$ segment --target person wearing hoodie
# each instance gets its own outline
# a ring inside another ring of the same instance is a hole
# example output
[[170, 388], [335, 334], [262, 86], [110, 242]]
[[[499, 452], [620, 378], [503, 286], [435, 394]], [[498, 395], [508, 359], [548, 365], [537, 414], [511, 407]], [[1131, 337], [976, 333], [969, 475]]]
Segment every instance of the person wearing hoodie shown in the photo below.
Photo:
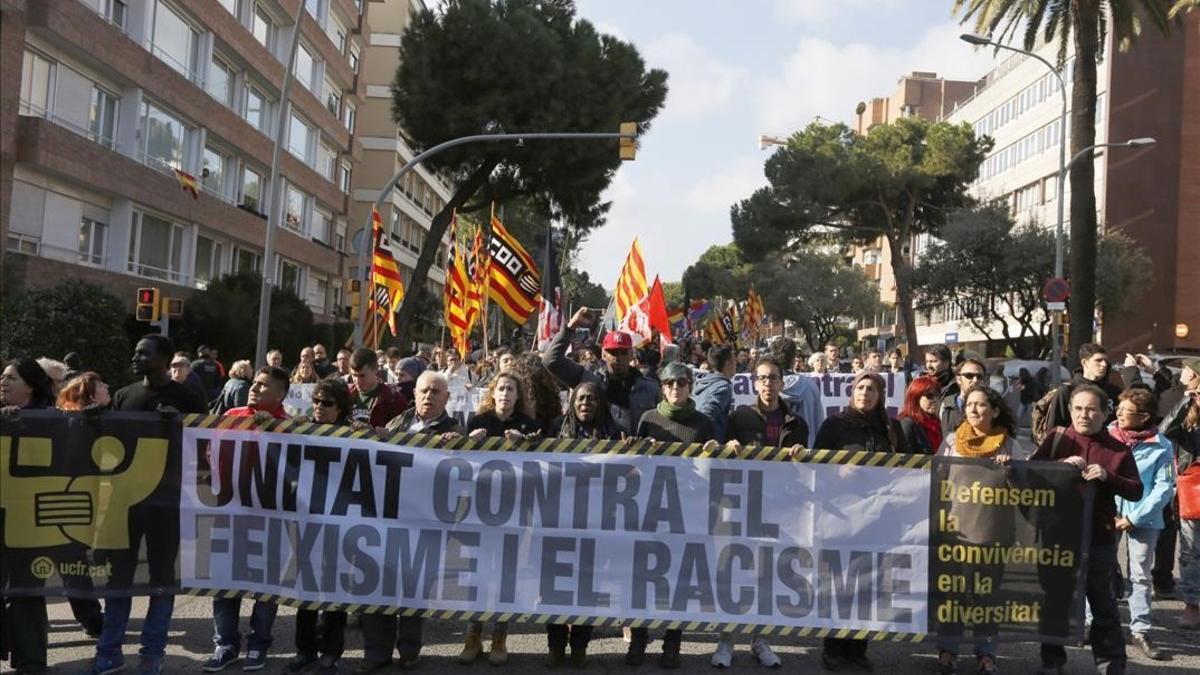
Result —
[[[865, 370], [856, 374], [852, 382], [850, 403], [843, 412], [826, 418], [817, 433], [814, 447], [821, 449], [878, 452], [909, 452], [900, 424], [889, 418], [886, 409], [886, 384], [879, 374]], [[825, 668], [832, 671], [853, 667], [872, 671], [874, 665], [866, 655], [868, 640], [830, 637], [823, 640], [822, 661]]]
[[[1069, 399], [1071, 427], [1054, 428], [1041, 442], [1030, 461], [1058, 461], [1078, 470], [1083, 480], [1095, 484], [1089, 553], [1086, 560], [1086, 597], [1093, 615], [1090, 640], [1096, 670], [1105, 675], [1123, 675], [1126, 669], [1127, 655], [1112, 579], [1117, 566], [1116, 522], [1117, 518], [1116, 496], [1132, 502], [1141, 501], [1144, 490], [1133, 455], [1125, 445], [1106, 430], [1108, 396], [1106, 392], [1092, 384], [1079, 384], [1071, 393]], [[1067, 653], [1063, 645], [1043, 643], [1041, 647], [1042, 666], [1039, 675], [1062, 675], [1067, 659]]]
[[726, 441], [726, 428], [733, 398], [732, 378], [736, 371], [737, 365], [733, 348], [727, 344], [710, 347], [707, 354], [708, 371], [696, 371], [695, 376], [695, 383], [692, 397], [697, 410], [706, 416], [712, 422], [715, 438], [720, 442]]
[[[783, 384], [780, 395], [792, 413], [806, 421], [809, 431], [806, 442], [808, 447], [815, 447], [816, 432], [825, 419], [825, 410], [817, 378], [785, 369], [783, 373]], [[797, 350], [795, 341], [790, 338], [782, 337], [775, 340], [771, 346], [771, 357], [784, 368], [794, 362]]]
[[1105, 425], [1109, 424], [1115, 420], [1115, 406], [1122, 389], [1113, 384], [1109, 379], [1110, 362], [1107, 351], [1102, 345], [1095, 343], [1086, 343], [1079, 348], [1080, 369], [1074, 373], [1072, 380], [1059, 386], [1057, 392], [1046, 413], [1046, 428], [1067, 427], [1072, 424], [1071, 407], [1071, 393], [1076, 388], [1083, 385], [1091, 385], [1100, 389], [1105, 395], [1102, 404], [1105, 414]]
[[1148, 658], [1159, 661], [1164, 656], [1149, 639], [1152, 594], [1150, 573], [1157, 541], [1164, 526], [1163, 509], [1173, 498], [1175, 491], [1175, 479], [1172, 444], [1159, 431], [1153, 420], [1157, 407], [1157, 398], [1152, 391], [1140, 387], [1127, 390], [1120, 395], [1116, 411], [1117, 421], [1107, 428], [1111, 435], [1130, 448], [1145, 490], [1141, 500], [1131, 501], [1118, 496], [1116, 530], [1127, 537], [1128, 568], [1133, 587], [1129, 600], [1131, 642]]

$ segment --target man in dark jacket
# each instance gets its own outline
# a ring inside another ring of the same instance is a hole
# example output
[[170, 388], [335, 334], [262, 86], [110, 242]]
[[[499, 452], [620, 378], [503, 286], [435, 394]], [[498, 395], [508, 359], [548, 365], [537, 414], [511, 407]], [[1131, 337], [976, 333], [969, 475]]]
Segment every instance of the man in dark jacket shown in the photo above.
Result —
[[204, 390], [206, 400], [213, 401], [218, 398], [225, 379], [221, 368], [211, 355], [211, 351], [206, 345], [201, 345], [197, 352], [198, 358], [190, 364], [192, 372], [196, 374]]
[[787, 404], [780, 396], [783, 385], [782, 369], [779, 363], [769, 357], [758, 358], [753, 370], [754, 384], [757, 398], [754, 404], [740, 406], [729, 418], [727, 430], [728, 439], [742, 445], [774, 446], [780, 447], [807, 446], [809, 439], [809, 427], [804, 419], [792, 413]]
[[1061, 384], [1047, 412], [1046, 428], [1065, 427], [1072, 425], [1071, 403], [1071, 393], [1076, 388], [1083, 385], [1091, 385], [1100, 389], [1106, 395], [1103, 402], [1106, 426], [1115, 420], [1116, 403], [1122, 389], [1108, 380], [1110, 362], [1106, 349], [1098, 343], [1086, 343], [1079, 348], [1080, 368], [1070, 382]]
[[972, 387], [978, 384], [986, 384], [986, 368], [982, 362], [973, 358], [967, 358], [957, 367], [957, 376], [954, 382], [943, 388], [942, 398], [938, 410], [939, 420], [941, 424], [943, 438], [947, 438], [953, 435], [964, 419], [962, 392], [967, 391]]
[[944, 390], [952, 385], [954, 378], [953, 364], [951, 352], [948, 346], [941, 344], [928, 346], [925, 353], [925, 363], [926, 375], [933, 377], [937, 380]]
[[731, 379], [736, 372], [737, 364], [732, 346], [724, 345], [710, 347], [707, 355], [708, 371], [694, 371], [695, 383], [692, 396], [698, 411], [707, 416], [713, 424], [716, 439], [721, 442], [726, 441], [726, 426], [732, 405], [733, 391]]
[[453, 433], [463, 433], [463, 429], [456, 419], [446, 412], [449, 395], [449, 385], [445, 374], [439, 371], [427, 370], [416, 379], [414, 391], [414, 405], [387, 423], [386, 431], [399, 432], [438, 434]]
[[569, 357], [566, 353], [575, 329], [589, 323], [590, 310], [585, 307], [578, 310], [550, 343], [543, 355], [543, 365], [566, 387], [573, 388], [583, 381], [592, 382], [605, 389], [615, 421], [627, 435], [633, 436], [643, 413], [655, 408], [660, 398], [659, 387], [630, 365], [633, 353], [632, 339], [627, 333], [612, 331], [605, 334], [602, 344], [604, 368], [588, 370]]
[[[1117, 538], [1115, 532], [1116, 510], [1115, 495], [1132, 502], [1142, 498], [1143, 487], [1134, 458], [1128, 447], [1109, 434], [1106, 428], [1108, 393], [1093, 385], [1080, 383], [1069, 395], [1071, 426], [1048, 434], [1030, 460], [1061, 461], [1078, 469], [1084, 481], [1093, 481], [1096, 486], [1093, 511], [1092, 538], [1087, 564], [1086, 596], [1093, 615], [1090, 638], [1097, 671], [1109, 675], [1124, 675], [1126, 662], [1125, 642], [1112, 581], [1116, 566]], [[1064, 647], [1058, 644], [1042, 644], [1041, 649], [1042, 675], [1062, 675], [1067, 657]]]
[[351, 420], [355, 422], [363, 422], [373, 427], [383, 427], [407, 408], [409, 402], [399, 391], [386, 383], [380, 377], [376, 353], [367, 348], [359, 348], [351, 355], [351, 370], [353, 382], [349, 388], [352, 402]]

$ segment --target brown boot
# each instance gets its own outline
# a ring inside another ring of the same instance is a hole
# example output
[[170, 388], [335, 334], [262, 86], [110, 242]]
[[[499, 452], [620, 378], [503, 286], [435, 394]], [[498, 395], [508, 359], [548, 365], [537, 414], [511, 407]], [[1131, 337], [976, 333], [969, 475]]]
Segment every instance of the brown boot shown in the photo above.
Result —
[[507, 630], [507, 623], [497, 623], [494, 627], [491, 638], [490, 649], [488, 659], [489, 663], [494, 666], [504, 665], [508, 660], [508, 654], [506, 646]]
[[468, 665], [474, 662], [481, 654], [483, 649], [482, 640], [482, 624], [477, 622], [473, 622], [469, 624], [465, 640], [464, 646], [457, 659], [460, 664]]

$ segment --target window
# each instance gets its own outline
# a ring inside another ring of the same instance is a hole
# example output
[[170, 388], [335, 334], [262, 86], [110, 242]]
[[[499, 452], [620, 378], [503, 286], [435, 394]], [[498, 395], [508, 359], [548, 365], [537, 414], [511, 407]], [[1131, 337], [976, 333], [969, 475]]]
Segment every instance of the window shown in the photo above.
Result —
[[204, 190], [226, 200], [226, 178], [229, 174], [232, 160], [220, 151], [206, 145], [204, 150], [201, 180]]
[[240, 16], [238, 4], [239, 4], [239, 0], [218, 0], [219, 3], [236, 18]]
[[360, 58], [359, 49], [355, 46], [351, 46], [348, 60], [352, 70], [357, 75], [359, 68]]
[[326, 244], [330, 243], [330, 239], [332, 232], [333, 220], [331, 214], [320, 209], [314, 209], [312, 221], [312, 238]]
[[319, 314], [323, 314], [327, 313], [327, 308], [326, 299], [328, 294], [329, 286], [328, 279], [321, 275], [310, 273], [306, 299], [306, 303], [313, 312]]
[[113, 148], [114, 144], [118, 102], [117, 97], [98, 87], [93, 86], [92, 96], [89, 114], [89, 129], [92, 139], [106, 147]]
[[107, 225], [86, 217], [82, 217], [80, 225], [79, 234], [79, 263], [100, 266], [104, 264], [104, 256], [106, 241]]
[[318, 146], [316, 168], [321, 175], [331, 182], [335, 181], [336, 176], [337, 158], [336, 152], [323, 143]]
[[180, 119], [147, 101], [143, 104], [142, 117], [142, 151], [144, 159], [148, 164], [177, 169], [182, 169], [185, 162], [186, 146], [188, 129]]
[[197, 235], [195, 250], [194, 278], [198, 285], [217, 279], [221, 276], [222, 266], [223, 244], [203, 235]]
[[199, 37], [197, 32], [173, 7], [161, 1], [156, 3], [152, 44], [152, 52], [174, 69], [191, 80], [197, 80], [198, 76], [196, 72]]
[[314, 90], [314, 74], [316, 70], [316, 61], [310, 51], [304, 43], [298, 45], [294, 66], [293, 74], [297, 82], [301, 84], [310, 91]]
[[135, 212], [132, 224], [130, 240], [128, 270], [134, 274], [142, 276], [172, 281], [178, 281], [180, 277], [183, 239], [183, 228], [164, 219], [145, 213]]
[[337, 251], [343, 251], [345, 248], [346, 232], [347, 226], [344, 218], [337, 218], [335, 234], [334, 247]]
[[84, 0], [85, 4], [95, 11], [111, 23], [123, 30], [125, 29], [125, 20], [127, 13], [127, 0]]
[[264, 133], [270, 134], [271, 128], [271, 111], [272, 101], [256, 87], [247, 84], [246, 89], [246, 105], [244, 117], [249, 124]]
[[26, 50], [23, 58], [20, 108], [20, 114], [27, 115], [46, 116], [52, 108], [56, 64], [37, 53]]
[[270, 51], [273, 51], [274, 38], [276, 30], [274, 22], [270, 15], [260, 6], [256, 8], [252, 23], [252, 33], [259, 42]]
[[356, 117], [356, 110], [354, 106], [347, 102], [345, 106], [345, 125], [348, 131], [354, 133]]
[[233, 70], [222, 61], [214, 57], [211, 61], [205, 87], [206, 91], [214, 98], [228, 107], [233, 107], [233, 95], [234, 75]]
[[262, 176], [257, 172], [245, 166], [242, 171], [241, 200], [241, 207], [256, 213], [260, 212], [259, 206], [261, 202], [263, 182]]
[[234, 252], [233, 263], [233, 272], [235, 273], [259, 271], [261, 267], [260, 264], [261, 259], [259, 254], [251, 250], [240, 247], [236, 247]]
[[345, 54], [348, 32], [344, 25], [335, 16], [330, 14], [327, 28], [327, 35], [335, 45], [339, 54]]
[[305, 233], [306, 214], [312, 198], [290, 184], [286, 186], [284, 205], [285, 209], [285, 226], [299, 233]]
[[352, 165], [348, 162], [342, 162], [340, 169], [339, 186], [343, 193], [349, 194], [351, 190]]
[[303, 290], [303, 277], [302, 268], [298, 265], [279, 256], [276, 274], [276, 283], [282, 289], [291, 291], [299, 296]]
[[293, 112], [290, 117], [288, 140], [288, 148], [290, 152], [311, 166], [314, 162], [315, 146], [315, 137], [314, 130], [299, 116]]
[[327, 108], [335, 118], [340, 118], [341, 114], [341, 90], [337, 85], [327, 78], [324, 80], [325, 100], [325, 104]]
[[320, 0], [305, 0], [305, 9], [311, 16], [319, 22], [321, 18], [321, 4]]

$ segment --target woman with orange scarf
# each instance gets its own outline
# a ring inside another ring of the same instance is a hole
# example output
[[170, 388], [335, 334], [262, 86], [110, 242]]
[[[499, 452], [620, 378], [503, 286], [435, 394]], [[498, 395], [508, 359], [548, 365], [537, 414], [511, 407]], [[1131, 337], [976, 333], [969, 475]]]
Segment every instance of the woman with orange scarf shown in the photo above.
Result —
[[[999, 464], [1008, 464], [1012, 459], [1025, 460], [1033, 451], [1017, 438], [1017, 425], [1013, 414], [999, 393], [987, 387], [978, 385], [969, 389], [964, 396], [964, 420], [955, 431], [944, 439], [938, 452], [941, 456], [981, 459], [990, 459]], [[980, 636], [984, 629], [976, 630], [975, 651], [979, 674], [992, 674], [997, 672], [995, 643], [987, 636]], [[953, 636], [939, 636], [938, 673], [956, 673], [958, 639]]]

